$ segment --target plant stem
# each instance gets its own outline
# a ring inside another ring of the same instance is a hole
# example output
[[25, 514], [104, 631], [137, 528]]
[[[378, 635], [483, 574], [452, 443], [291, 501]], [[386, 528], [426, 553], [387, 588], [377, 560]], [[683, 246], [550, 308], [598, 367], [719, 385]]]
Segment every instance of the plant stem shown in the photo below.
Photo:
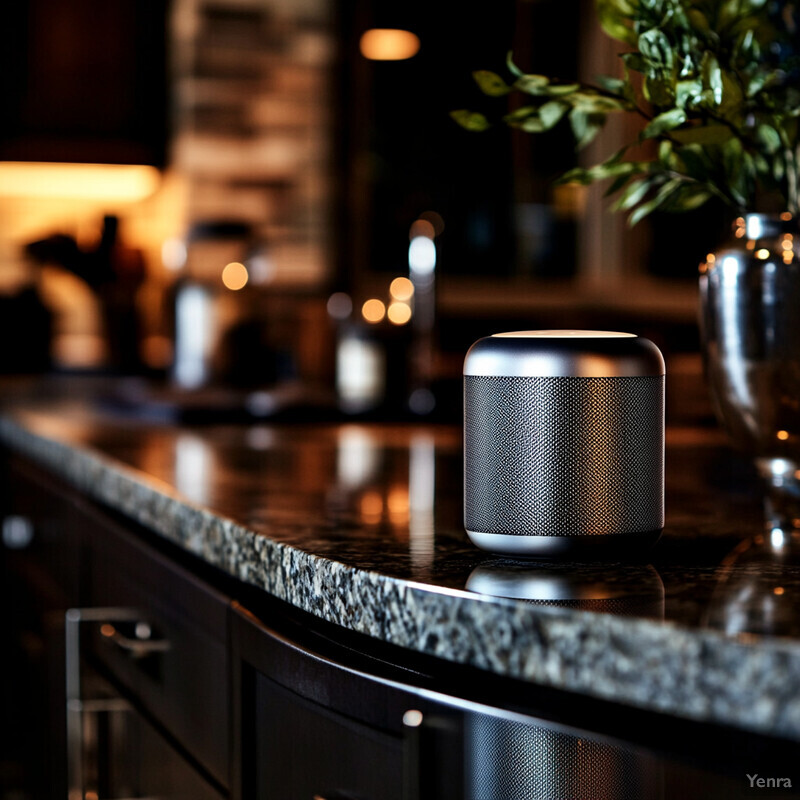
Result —
[[738, 204], [730, 197], [722, 191], [712, 182], [706, 181], [702, 181], [682, 173], [672, 170], [664, 170], [662, 173], [674, 179], [678, 179], [684, 182], [696, 184], [703, 187], [723, 201], [726, 205], [733, 206], [738, 208]]

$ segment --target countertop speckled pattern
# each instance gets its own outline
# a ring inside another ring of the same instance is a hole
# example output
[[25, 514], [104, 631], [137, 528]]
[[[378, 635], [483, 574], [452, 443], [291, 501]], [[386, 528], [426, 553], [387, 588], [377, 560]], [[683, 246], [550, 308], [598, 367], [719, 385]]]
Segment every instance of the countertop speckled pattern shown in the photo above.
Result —
[[234, 576], [326, 620], [406, 648], [513, 677], [644, 708], [800, 740], [800, 536], [765, 534], [754, 474], [746, 462], [732, 455], [715, 431], [673, 430], [667, 436], [667, 529], [645, 563], [589, 565], [512, 562], [481, 553], [469, 543], [461, 525], [461, 430], [451, 427], [376, 424], [176, 427], [105, 415], [79, 404], [45, 400], [7, 408], [0, 420], [0, 441], [42, 464], [91, 497], [110, 506]]

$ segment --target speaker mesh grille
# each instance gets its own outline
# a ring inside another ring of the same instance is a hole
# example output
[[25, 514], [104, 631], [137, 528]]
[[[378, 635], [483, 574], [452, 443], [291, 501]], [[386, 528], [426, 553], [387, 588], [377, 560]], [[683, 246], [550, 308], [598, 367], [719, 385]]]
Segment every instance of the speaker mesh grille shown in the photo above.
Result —
[[465, 376], [465, 526], [469, 531], [518, 535], [586, 535], [656, 531], [663, 527], [663, 425], [664, 377], [580, 378], [558, 377], [534, 378]]

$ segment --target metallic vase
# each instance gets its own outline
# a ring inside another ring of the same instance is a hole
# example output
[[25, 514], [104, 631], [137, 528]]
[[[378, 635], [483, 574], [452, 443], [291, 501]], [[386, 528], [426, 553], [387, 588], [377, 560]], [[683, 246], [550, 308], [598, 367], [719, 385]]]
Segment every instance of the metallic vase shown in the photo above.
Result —
[[774, 491], [800, 495], [800, 274], [800, 232], [797, 219], [787, 214], [773, 215], [751, 214], [736, 220], [733, 239], [728, 246], [709, 256], [700, 268], [701, 326], [706, 374], [716, 412], [732, 443], [755, 460], [760, 472]]

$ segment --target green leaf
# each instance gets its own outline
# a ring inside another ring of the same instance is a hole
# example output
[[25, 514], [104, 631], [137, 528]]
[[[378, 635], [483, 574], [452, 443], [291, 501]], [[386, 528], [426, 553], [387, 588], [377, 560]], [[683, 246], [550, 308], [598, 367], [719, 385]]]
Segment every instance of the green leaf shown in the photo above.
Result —
[[485, 115], [465, 109], [450, 111], [451, 118], [463, 128], [467, 130], [479, 132], [487, 130], [491, 125]]
[[601, 88], [608, 92], [621, 96], [625, 96], [625, 93], [629, 84], [627, 80], [605, 75], [595, 75], [595, 80]]
[[665, 203], [670, 196], [681, 186], [681, 179], [672, 179], [663, 185], [651, 200], [638, 206], [628, 218], [628, 223], [632, 227], [648, 215]]
[[700, 126], [673, 131], [671, 136], [683, 144], [714, 145], [725, 144], [733, 135], [732, 129], [725, 125], [700, 125]]
[[659, 144], [658, 157], [659, 161], [664, 167], [668, 169], [672, 168], [672, 163], [674, 159], [673, 154], [673, 145], [670, 139], [664, 139]]
[[641, 137], [643, 139], [655, 138], [682, 125], [687, 120], [686, 111], [677, 107], [656, 116], [645, 128], [642, 132]]
[[701, 80], [696, 79], [678, 81], [676, 85], [675, 98], [675, 104], [677, 107], [687, 109], [699, 102], [702, 97], [703, 88]]
[[546, 76], [535, 74], [525, 74], [519, 76], [514, 83], [514, 88], [529, 94], [535, 95], [539, 95], [543, 94], [543, 90], [550, 84], [550, 79]]
[[703, 149], [698, 145], [687, 145], [673, 151], [675, 156], [682, 162], [683, 166], [682, 172], [691, 178], [700, 182], [705, 182], [709, 177], [709, 170]]
[[550, 83], [550, 85], [543, 88], [542, 93], [543, 95], [556, 97], [568, 95], [573, 93], [580, 89], [580, 84], [576, 83], [568, 84], [564, 84]]
[[588, 170], [582, 167], [578, 167], [570, 170], [559, 177], [555, 182], [556, 185], [575, 183], [583, 185], [589, 185], [592, 181], [588, 174]]
[[606, 118], [606, 114], [592, 114], [574, 108], [569, 115], [569, 119], [573, 134], [576, 141], [576, 149], [579, 150], [591, 143], [605, 124]]
[[566, 173], [559, 181], [580, 183], [586, 185], [612, 177], [629, 176], [641, 170], [641, 162], [624, 162], [614, 161], [613, 157], [609, 161], [586, 168], [576, 168]]
[[646, 99], [657, 107], [668, 107], [673, 105], [675, 96], [672, 80], [658, 77], [652, 78], [646, 76], [643, 88], [643, 93]]
[[779, 85], [782, 79], [782, 75], [780, 71], [766, 71], [762, 70], [755, 73], [748, 83], [746, 93], [749, 98], [754, 98], [761, 92], [774, 86]]
[[541, 133], [548, 129], [544, 122], [538, 114], [523, 119], [517, 123], [514, 122], [512, 126], [529, 133]]
[[722, 101], [720, 105], [720, 112], [727, 118], [734, 119], [739, 116], [742, 110], [741, 106], [744, 96], [741, 86], [735, 75], [727, 70], [721, 70], [722, 88]]
[[710, 51], [706, 51], [703, 58], [702, 65], [702, 72], [703, 86], [711, 92], [711, 99], [716, 106], [721, 105], [723, 96], [723, 83], [722, 72], [718, 60]]
[[493, 72], [486, 70], [473, 71], [472, 75], [480, 90], [486, 95], [495, 97], [505, 95], [512, 91], [512, 87], [507, 84], [500, 76]]
[[668, 38], [664, 32], [658, 28], [652, 28], [638, 36], [638, 48], [640, 52], [652, 65], [663, 68], [667, 70], [671, 70], [674, 62], [674, 55], [672, 46]]
[[632, 175], [621, 175], [616, 177], [604, 193], [604, 197], [608, 197], [615, 194], [622, 189], [625, 185], [631, 179]]
[[589, 113], [600, 113], [604, 114], [628, 109], [628, 105], [627, 101], [617, 98], [604, 96], [590, 91], [575, 91], [567, 98], [575, 109]]
[[618, 198], [610, 208], [614, 211], [627, 211], [643, 200], [652, 187], [652, 179], [648, 177], [632, 182]]
[[634, 11], [633, 7], [625, 0], [597, 0], [596, 8], [600, 24], [604, 32], [609, 36], [614, 39], [630, 45], [636, 45], [637, 36], [630, 24], [629, 20]]
[[689, 8], [687, 13], [690, 23], [693, 29], [704, 35], [708, 35], [711, 31], [711, 26], [706, 16], [697, 8]]
[[670, 201], [670, 210], [684, 212], [693, 210], [705, 204], [712, 196], [711, 191], [704, 187], [692, 185], [684, 185], [681, 189]]
[[723, 164], [727, 179], [727, 191], [739, 207], [747, 207], [750, 190], [750, 177], [748, 173], [753, 163], [748, 164], [742, 144], [739, 139], [732, 137], [722, 147]]
[[552, 100], [541, 106], [539, 113], [541, 119], [546, 129], [550, 129], [560, 121], [570, 108], [569, 104], [562, 101]]
[[513, 60], [513, 51], [508, 51], [506, 58], [506, 66], [510, 73], [516, 78], [520, 77], [524, 74], [516, 65]]
[[777, 130], [768, 124], [762, 123], [756, 128], [756, 139], [758, 142], [768, 154], [773, 155], [781, 148], [781, 137]]
[[776, 182], [781, 182], [786, 174], [785, 162], [782, 158], [774, 158], [772, 165], [772, 174]]
[[648, 68], [647, 60], [638, 52], [632, 52], [630, 53], [624, 53], [621, 57], [624, 64], [628, 69], [641, 73], [645, 73]]
[[536, 106], [526, 105], [518, 108], [503, 117], [503, 121], [511, 125], [520, 122], [526, 118], [533, 115], [537, 115], [539, 110]]

